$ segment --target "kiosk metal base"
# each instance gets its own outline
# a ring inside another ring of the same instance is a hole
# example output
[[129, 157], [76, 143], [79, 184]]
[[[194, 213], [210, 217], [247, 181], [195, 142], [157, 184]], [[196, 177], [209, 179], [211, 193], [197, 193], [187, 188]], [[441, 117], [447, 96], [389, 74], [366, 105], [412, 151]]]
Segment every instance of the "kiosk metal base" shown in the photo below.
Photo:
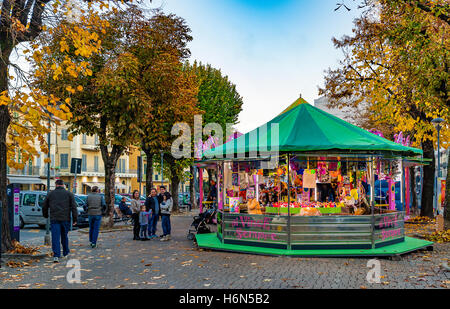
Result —
[[394, 244], [380, 248], [372, 249], [327, 249], [305, 250], [287, 250], [281, 249], [239, 245], [229, 244], [223, 244], [218, 237], [216, 233], [210, 234], [200, 234], [196, 235], [196, 241], [199, 248], [221, 251], [241, 253], [262, 255], [281, 256], [310, 257], [390, 257], [397, 256], [423, 249], [432, 250], [433, 242], [423, 240], [409, 237], [405, 237], [405, 241], [400, 243]]

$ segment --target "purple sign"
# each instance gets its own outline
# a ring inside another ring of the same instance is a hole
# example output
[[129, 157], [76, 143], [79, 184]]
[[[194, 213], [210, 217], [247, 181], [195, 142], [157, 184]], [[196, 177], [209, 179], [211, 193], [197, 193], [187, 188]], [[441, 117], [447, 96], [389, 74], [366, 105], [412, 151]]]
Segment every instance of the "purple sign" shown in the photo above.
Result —
[[15, 187], [13, 192], [14, 192], [13, 196], [14, 202], [14, 231], [19, 231], [20, 229], [20, 218], [19, 214], [20, 198], [20, 189]]

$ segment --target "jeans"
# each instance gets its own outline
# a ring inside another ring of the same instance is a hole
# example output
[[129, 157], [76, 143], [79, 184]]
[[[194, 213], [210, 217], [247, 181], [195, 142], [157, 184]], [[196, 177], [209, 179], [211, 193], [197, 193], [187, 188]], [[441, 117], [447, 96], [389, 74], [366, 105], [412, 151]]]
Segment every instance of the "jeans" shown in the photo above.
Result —
[[151, 236], [156, 235], [158, 219], [159, 219], [159, 215], [152, 213], [151, 219], [150, 217], [149, 220], [148, 228], [149, 236]]
[[170, 215], [162, 215], [161, 218], [162, 221], [161, 222], [164, 236], [172, 234], [171, 233], [171, 228]]
[[148, 225], [141, 225], [140, 228], [140, 239], [147, 239], [148, 237], [147, 233], [148, 227]]
[[138, 213], [134, 213], [133, 215], [132, 213], [133, 227], [133, 233], [134, 239], [138, 239], [139, 237], [140, 230], [139, 215]]
[[64, 257], [70, 253], [68, 237], [68, 233], [70, 229], [70, 221], [57, 221], [53, 220], [49, 223], [51, 224], [52, 246], [54, 257], [61, 258], [61, 250], [60, 243], [61, 243], [63, 250]]
[[101, 215], [95, 215], [97, 216], [90, 215], [89, 218], [89, 242], [92, 244], [97, 244], [97, 241], [99, 233], [102, 217]]

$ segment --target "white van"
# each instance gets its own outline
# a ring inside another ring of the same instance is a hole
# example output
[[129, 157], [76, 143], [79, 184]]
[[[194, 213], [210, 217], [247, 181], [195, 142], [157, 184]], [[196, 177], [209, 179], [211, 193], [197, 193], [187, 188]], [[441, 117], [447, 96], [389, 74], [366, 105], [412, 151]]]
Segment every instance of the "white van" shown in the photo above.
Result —
[[[21, 191], [20, 194], [20, 205], [19, 209], [20, 221], [20, 228], [22, 229], [27, 224], [38, 224], [41, 228], [45, 228], [47, 219], [43, 217], [42, 211], [42, 207], [47, 194], [47, 191]], [[75, 200], [78, 205], [78, 226], [88, 224], [88, 217], [83, 207], [84, 202], [80, 198], [75, 195]]]

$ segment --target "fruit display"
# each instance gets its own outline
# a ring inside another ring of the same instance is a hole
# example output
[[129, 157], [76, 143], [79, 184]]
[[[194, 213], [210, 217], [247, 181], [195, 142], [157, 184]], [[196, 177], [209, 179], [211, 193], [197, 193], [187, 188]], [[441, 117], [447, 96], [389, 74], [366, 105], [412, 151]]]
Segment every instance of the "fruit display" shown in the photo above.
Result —
[[[291, 208], [331, 208], [342, 207], [343, 205], [332, 202], [322, 202], [313, 201], [309, 202], [300, 202], [302, 203], [296, 202], [291, 202], [290, 205]], [[272, 207], [279, 208], [286, 208], [288, 207], [288, 203], [282, 202], [272, 203]]]

